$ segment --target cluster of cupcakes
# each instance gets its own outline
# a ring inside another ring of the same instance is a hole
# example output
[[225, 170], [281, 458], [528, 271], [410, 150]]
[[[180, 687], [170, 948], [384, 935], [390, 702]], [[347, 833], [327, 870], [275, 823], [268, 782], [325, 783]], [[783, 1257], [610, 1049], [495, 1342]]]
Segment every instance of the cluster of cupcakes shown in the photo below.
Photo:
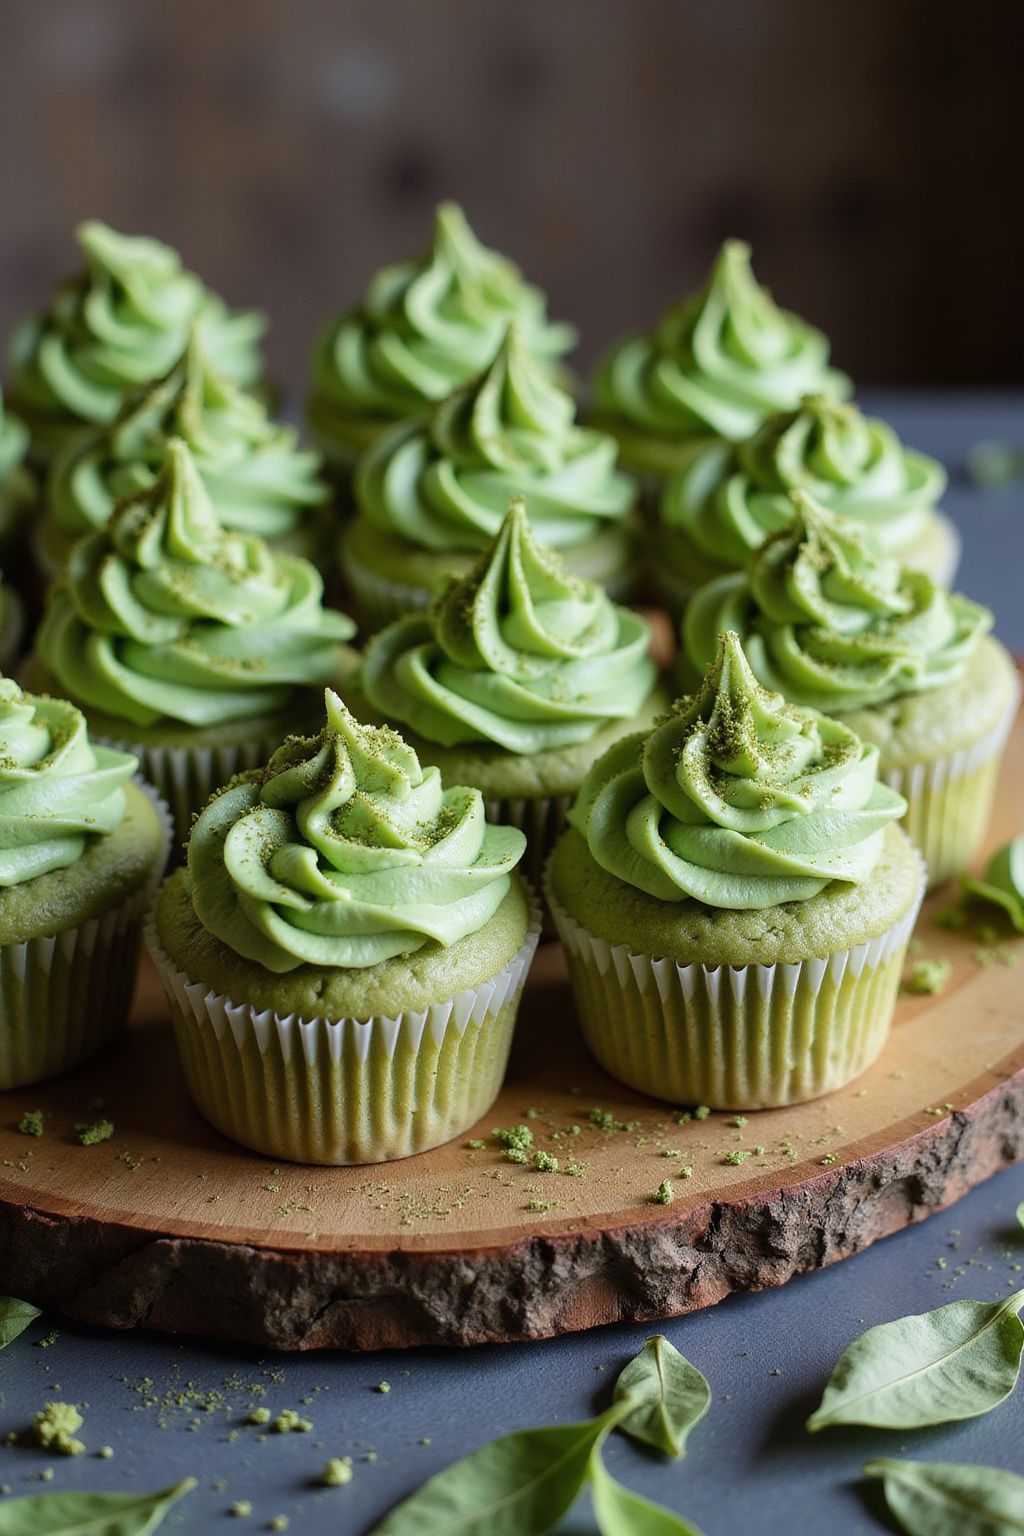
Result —
[[[727, 243], [702, 289], [604, 359], [582, 410], [563, 359], [576, 338], [508, 259], [480, 245], [458, 207], [442, 205], [424, 255], [385, 269], [317, 341], [306, 415], [313, 448], [274, 416], [259, 346], [263, 317], [232, 312], [164, 245], [88, 224], [78, 232], [84, 264], [15, 335], [0, 435], [0, 556], [21, 579], [0, 589], [0, 668], [20, 680], [0, 679], [0, 1089], [39, 1080], [98, 1051], [126, 1019], [144, 920], [195, 1103], [228, 1136], [275, 1157], [344, 1164], [409, 1155], [461, 1134], [490, 1107], [502, 1080], [522, 991], [546, 912], [565, 947], [579, 1021], [594, 1055], [619, 1079], [658, 1097], [740, 1110], [796, 1102], [841, 1087], [874, 1059], [884, 1041], [922, 892], [970, 863], [986, 830], [1000, 754], [1020, 698], [1016, 672], [981, 606], [952, 592], [958, 539], [940, 509], [944, 471], [857, 408], [820, 332], [777, 306], [754, 279], [746, 246]], [[650, 582], [679, 628], [678, 656], [668, 674], [653, 654], [649, 619], [626, 604]]]

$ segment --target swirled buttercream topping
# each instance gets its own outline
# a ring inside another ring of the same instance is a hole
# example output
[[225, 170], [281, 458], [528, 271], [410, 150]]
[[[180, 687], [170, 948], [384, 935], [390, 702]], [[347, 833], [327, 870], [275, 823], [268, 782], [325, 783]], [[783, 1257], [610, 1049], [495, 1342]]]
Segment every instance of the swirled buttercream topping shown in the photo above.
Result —
[[90, 743], [84, 715], [66, 700], [24, 693], [12, 680], [0, 677], [0, 888], [15, 886], [49, 872], [70, 867], [83, 855], [92, 837], [114, 831], [124, 818], [126, 807], [123, 785], [137, 771], [137, 760], [129, 754]]
[[84, 706], [143, 726], [164, 719], [200, 726], [277, 711], [291, 703], [299, 689], [321, 687], [336, 678], [343, 647], [355, 629], [348, 616], [323, 607], [323, 580], [310, 562], [273, 551], [255, 535], [228, 533], [221, 526], [185, 443], [172, 439], [163, 470], [151, 488], [120, 504], [107, 525], [82, 538], [73, 548], [65, 576], [51, 589], [36, 645], [42, 662], [68, 695]]
[[554, 548], [571, 546], [595, 534], [606, 522], [623, 520], [636, 501], [635, 483], [616, 469], [618, 446], [610, 435], [576, 425], [574, 400], [554, 383], [527, 348], [518, 324], [509, 328], [487, 370], [435, 407], [427, 424], [407, 423], [380, 437], [360, 459], [354, 491], [360, 511], [373, 525], [432, 551], [473, 551], [483, 549], [497, 534], [512, 496], [522, 494], [528, 498], [530, 520], [543, 541]]
[[510, 873], [526, 848], [519, 829], [488, 825], [480, 791], [466, 786], [443, 789], [438, 769], [421, 766], [415, 753], [394, 730], [360, 725], [331, 690], [326, 690], [326, 725], [318, 737], [286, 739], [262, 772], [243, 776], [211, 800], [195, 823], [187, 846], [193, 905], [201, 924], [231, 949], [275, 972], [286, 972], [305, 962], [324, 967], [362, 968], [417, 950], [431, 941], [447, 947], [486, 925], [509, 890]]
[[197, 323], [211, 357], [221, 372], [244, 385], [256, 382], [263, 369], [258, 344], [266, 323], [257, 313], [233, 313], [190, 272], [173, 249], [151, 238], [125, 236], [96, 221], [81, 225], [76, 235], [87, 264], [82, 272], [59, 285], [48, 307], [25, 323], [13, 338], [11, 396], [28, 421], [69, 428], [112, 422], [130, 393], [164, 376], [181, 356], [193, 322]]
[[837, 721], [796, 707], [757, 685], [737, 634], [720, 636], [716, 655], [698, 691], [677, 701], [648, 734], [637, 733], [614, 745], [589, 771], [570, 816], [598, 864], [628, 884], [666, 902], [693, 898], [715, 908], [760, 909], [813, 897], [831, 881], [864, 882], [878, 863], [886, 826], [907, 809], [901, 796], [877, 782], [878, 752]]
[[0, 394], [0, 496], [2, 496], [20, 470], [26, 458], [29, 444], [29, 435], [27, 429], [20, 420], [5, 410], [3, 398]]
[[315, 350], [311, 410], [329, 431], [331, 415], [373, 417], [386, 421], [415, 417], [489, 364], [510, 321], [517, 320], [531, 351], [552, 363], [575, 343], [574, 329], [548, 321], [544, 294], [524, 280], [518, 268], [505, 257], [480, 245], [459, 207], [448, 202], [438, 207], [431, 246], [422, 257], [385, 268], [375, 277], [359, 309], [342, 315], [325, 330]]
[[568, 574], [558, 557], [537, 542], [522, 501], [514, 501], [493, 544], [464, 579], [452, 581], [426, 613], [404, 616], [374, 637], [366, 648], [362, 678], [368, 699], [385, 718], [401, 721], [426, 739], [443, 745], [489, 741], [516, 753], [528, 755], [590, 739], [605, 723], [635, 715], [654, 685], [656, 670], [649, 653], [650, 632], [641, 617], [613, 603], [599, 585]]
[[792, 519], [792, 492], [803, 491], [824, 507], [849, 518], [871, 536], [885, 553], [898, 553], [914, 545], [926, 529], [947, 483], [945, 472], [936, 461], [904, 447], [893, 430], [882, 421], [863, 416], [855, 405], [822, 395], [810, 395], [795, 410], [772, 415], [751, 437], [731, 448], [723, 444], [710, 445], [666, 484], [661, 503], [662, 523], [669, 530], [681, 534], [706, 557], [726, 567], [740, 568], [765, 539]]
[[801, 319], [779, 308], [752, 275], [749, 246], [735, 239], [724, 243], [704, 287], [670, 311], [656, 329], [621, 342], [600, 366], [594, 383], [598, 412], [611, 419], [620, 418], [648, 433], [679, 438], [712, 434], [734, 442], [748, 437], [769, 412], [794, 408], [809, 391], [847, 395], [850, 381], [828, 366], [829, 343], [822, 333]]
[[272, 422], [262, 402], [239, 388], [213, 366], [199, 329], [194, 329], [185, 353], [166, 376], [127, 403], [114, 422], [83, 441], [69, 445], [53, 465], [48, 482], [48, 514], [66, 541], [107, 523], [118, 500], [150, 487], [166, 458], [168, 441], [176, 436], [187, 444], [221, 521], [227, 529], [257, 534], [270, 541], [300, 541], [313, 509], [325, 503], [329, 492], [319, 476], [320, 455], [299, 447], [295, 429]]
[[992, 626], [992, 615], [980, 605], [936, 586], [928, 576], [907, 569], [878, 551], [851, 522], [826, 511], [801, 492], [793, 494], [794, 518], [753, 553], [746, 572], [722, 576], [699, 590], [690, 601], [682, 626], [686, 662], [699, 674], [707, 665], [723, 627], [741, 633], [749, 662], [759, 680], [795, 702], [832, 713], [877, 705], [900, 695], [943, 686], [961, 676], [980, 637]]

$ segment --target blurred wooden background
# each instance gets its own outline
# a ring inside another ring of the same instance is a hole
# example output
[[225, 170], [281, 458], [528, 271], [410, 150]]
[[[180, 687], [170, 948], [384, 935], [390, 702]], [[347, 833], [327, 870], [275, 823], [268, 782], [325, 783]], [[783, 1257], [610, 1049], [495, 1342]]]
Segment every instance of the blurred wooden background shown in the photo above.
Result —
[[551, 294], [553, 312], [582, 326], [584, 364], [619, 331], [645, 322], [699, 279], [719, 238], [734, 232], [753, 240], [758, 272], [782, 300], [830, 330], [837, 360], [863, 381], [1002, 383], [1024, 379], [1024, 305], [1021, 301], [1024, 135], [1019, 82], [1024, 26], [1019, 0], [602, 0], [44, 0], [0, 0], [0, 331], [4, 334], [74, 261], [69, 235], [76, 220], [98, 214], [126, 231], [159, 233], [232, 302], [269, 308], [274, 371], [299, 387], [310, 337], [325, 314], [358, 296], [374, 267], [420, 246], [433, 202], [454, 195], [485, 239], [512, 254]]

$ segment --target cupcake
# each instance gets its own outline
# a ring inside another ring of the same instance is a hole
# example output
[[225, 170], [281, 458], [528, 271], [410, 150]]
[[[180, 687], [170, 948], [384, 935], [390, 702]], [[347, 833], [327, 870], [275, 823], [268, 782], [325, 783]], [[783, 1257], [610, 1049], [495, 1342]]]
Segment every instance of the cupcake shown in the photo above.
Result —
[[527, 349], [516, 325], [506, 333], [486, 371], [435, 406], [428, 421], [406, 423], [379, 437], [358, 462], [353, 485], [358, 515], [341, 533], [340, 561], [368, 632], [400, 615], [426, 606], [433, 588], [446, 578], [463, 575], [497, 534], [512, 495], [526, 495], [532, 524], [543, 543], [561, 552], [569, 569], [623, 596], [637, 573], [636, 483], [616, 469], [617, 446], [613, 437], [576, 424], [573, 400], [547, 376]]
[[993, 618], [981, 605], [937, 587], [929, 577], [877, 552], [853, 522], [824, 510], [802, 493], [794, 494], [795, 518], [754, 551], [746, 570], [714, 580], [691, 597], [682, 625], [681, 679], [687, 686], [713, 659], [718, 635], [725, 627], [741, 633], [748, 659], [758, 681], [795, 702], [836, 716], [879, 751], [881, 776], [908, 801], [904, 825], [925, 857], [931, 885], [939, 884], [971, 859], [983, 836], [990, 812], [1001, 753], [1019, 701], [1019, 685], [1011, 657], [988, 632]]
[[65, 574], [49, 591], [31, 670], [32, 680], [64, 694], [84, 711], [94, 734], [139, 756], [147, 777], [169, 801], [180, 836], [213, 790], [236, 772], [264, 761], [285, 735], [317, 718], [322, 687], [347, 675], [355, 658], [345, 644], [355, 629], [348, 616], [323, 607], [323, 580], [309, 561], [274, 551], [256, 535], [224, 531], [184, 441], [171, 439], [164, 466], [152, 486], [120, 502], [108, 522], [73, 545]]
[[48, 476], [45, 514], [36, 539], [37, 558], [47, 577], [60, 572], [75, 540], [108, 522], [117, 501], [151, 486], [166, 458], [168, 441], [176, 437], [186, 442], [224, 528], [260, 536], [276, 547], [317, 561], [326, 553], [330, 524], [323, 510], [330, 494], [319, 474], [319, 454], [299, 447], [295, 429], [273, 422], [260, 399], [242, 390], [213, 366], [199, 327], [194, 327], [186, 350], [166, 376], [129, 399], [113, 422], [71, 443], [57, 458]]
[[138, 764], [132, 756], [91, 743], [83, 714], [67, 701], [23, 692], [14, 681], [0, 678], [0, 1091], [26, 1085], [73, 1067], [99, 1051], [126, 1022], [134, 985], [142, 919], [165, 867], [170, 835], [168, 812], [150, 792], [131, 781]]
[[520, 831], [488, 825], [479, 789], [442, 786], [437, 768], [425, 767], [394, 729], [363, 726], [328, 689], [324, 727], [315, 738], [288, 738], [263, 768], [241, 775], [213, 798], [194, 823], [185, 867], [171, 876], [157, 905], [147, 940], [167, 995], [189, 1087], [201, 1112], [224, 1134], [269, 1156], [323, 1164], [370, 1163], [422, 1152], [462, 1133], [491, 1106], [502, 1081], [522, 987], [537, 942], [538, 916], [528, 891], [513, 871], [525, 843]]
[[325, 329], [314, 350], [312, 387], [306, 412], [310, 430], [332, 467], [346, 479], [359, 453], [391, 425], [427, 414], [430, 406], [488, 366], [510, 321], [519, 322], [526, 345], [551, 367], [576, 341], [574, 328], [547, 320], [545, 295], [525, 281], [514, 263], [479, 244], [459, 206], [446, 202], [437, 209], [432, 242], [424, 256], [383, 269], [374, 279], [360, 307], [337, 316]]
[[868, 1066], [884, 1045], [923, 884], [919, 858], [896, 823], [906, 807], [899, 795], [877, 782], [878, 750], [837, 721], [795, 706], [758, 686], [735, 633], [721, 636], [712, 664], [696, 692], [682, 698], [649, 730], [622, 738], [590, 770], [548, 868], [547, 896], [567, 954], [574, 1000], [586, 1040], [603, 1067], [624, 1083], [659, 1098], [725, 1109], [752, 1109], [797, 1103], [840, 1088]]
[[0, 550], [7, 551], [18, 539], [30, 510], [36, 501], [37, 491], [35, 480], [26, 463], [29, 443], [28, 430], [19, 419], [5, 411], [2, 393], [0, 395]]
[[600, 365], [594, 381], [595, 423], [618, 436], [625, 466], [659, 478], [686, 465], [696, 445], [709, 438], [737, 442], [749, 437], [769, 413], [796, 408], [804, 394], [821, 391], [845, 397], [850, 391], [849, 379], [829, 367], [829, 344], [823, 334], [798, 317], [778, 308], [752, 275], [749, 246], [735, 239], [724, 243], [704, 287], [669, 311], [656, 329], [621, 341]]
[[27, 320], [11, 340], [11, 401], [31, 431], [33, 455], [42, 463], [84, 430], [112, 422], [130, 394], [167, 374], [181, 355], [193, 322], [199, 323], [207, 350], [220, 371], [243, 386], [255, 383], [263, 373], [259, 344], [266, 322], [258, 313], [233, 313], [190, 272], [173, 249], [151, 238], [122, 236], [102, 223], [91, 221], [80, 226], [76, 235], [85, 260], [84, 270], [58, 285], [48, 306]]
[[823, 395], [810, 395], [794, 410], [775, 414], [740, 444], [712, 443], [698, 451], [689, 466], [670, 477], [662, 490], [653, 545], [652, 572], [668, 604], [678, 616], [697, 587], [731, 571], [742, 570], [754, 549], [792, 518], [791, 493], [804, 490], [829, 510], [842, 514], [870, 534], [881, 551], [926, 574], [941, 586], [952, 584], [960, 545], [953, 524], [936, 509], [946, 485], [946, 473], [938, 462], [903, 446], [893, 429], [880, 420], [864, 417], [855, 406]]
[[445, 784], [471, 783], [482, 790], [492, 820], [522, 827], [529, 839], [529, 872], [538, 873], [589, 767], [614, 740], [650, 721], [666, 702], [658, 689], [647, 624], [637, 613], [615, 605], [600, 586], [571, 575], [556, 554], [539, 544], [522, 500], [514, 501], [494, 541], [465, 577], [451, 581], [427, 611], [399, 619], [370, 640], [365, 653], [360, 686], [376, 717], [401, 724], [420, 758], [439, 767]]

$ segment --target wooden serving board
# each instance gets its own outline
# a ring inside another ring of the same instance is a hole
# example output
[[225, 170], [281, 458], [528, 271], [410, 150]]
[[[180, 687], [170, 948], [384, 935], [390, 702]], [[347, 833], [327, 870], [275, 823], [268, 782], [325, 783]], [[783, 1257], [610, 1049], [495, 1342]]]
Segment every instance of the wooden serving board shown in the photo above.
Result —
[[[679, 1125], [672, 1110], [614, 1084], [590, 1059], [576, 1031], [560, 948], [542, 945], [525, 999], [510, 1071], [499, 1101], [479, 1126], [460, 1141], [402, 1162], [347, 1170], [274, 1164], [227, 1141], [204, 1123], [187, 1098], [155, 977], [148, 966], [140, 980], [135, 1021], [124, 1042], [87, 1068], [37, 1087], [0, 1096], [0, 1293], [15, 1294], [79, 1320], [121, 1328], [142, 1326], [243, 1341], [277, 1349], [358, 1349], [535, 1338], [618, 1320], [654, 1319], [709, 1305], [733, 1290], [765, 1287], [855, 1253], [876, 1239], [945, 1207], [1024, 1150], [1024, 941], [1001, 924], [996, 944], [936, 924], [934, 915], [952, 900], [948, 889], [928, 901], [915, 938], [918, 953], [950, 958], [954, 976], [939, 997], [902, 997], [891, 1042], [878, 1063], [852, 1086], [806, 1106], [752, 1114], [743, 1126], [724, 1114]], [[1024, 826], [1024, 719], [1018, 721], [1005, 764], [991, 843], [1002, 841]], [[583, 1170], [543, 1174], [505, 1162], [489, 1131], [521, 1122], [531, 1125], [537, 1144]], [[71, 1132], [101, 1098], [116, 1129], [111, 1141], [82, 1148]], [[46, 1133], [37, 1140], [16, 1130], [24, 1110], [44, 1109]], [[665, 1177], [675, 1186], [671, 1205], [650, 1198]], [[998, 915], [979, 908], [978, 921], [1000, 923]]]

